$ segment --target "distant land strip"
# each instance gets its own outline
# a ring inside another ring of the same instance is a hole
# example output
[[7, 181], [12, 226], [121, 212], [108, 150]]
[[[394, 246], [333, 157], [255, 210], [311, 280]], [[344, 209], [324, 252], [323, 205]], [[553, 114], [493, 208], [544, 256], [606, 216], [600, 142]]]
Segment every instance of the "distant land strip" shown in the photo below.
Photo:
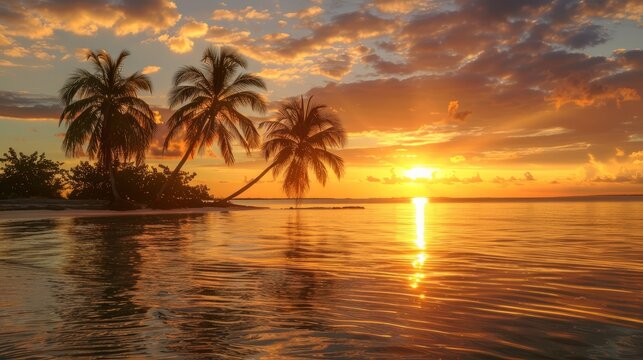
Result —
[[[458, 203], [513, 202], [585, 202], [608, 201], [643, 201], [643, 194], [619, 194], [615, 195], [596, 195], [574, 196], [540, 197], [448, 197], [428, 197], [430, 202], [435, 203]], [[307, 198], [302, 201], [309, 203], [357, 203], [405, 203], [410, 202], [412, 198], [408, 197], [397, 197], [395, 198]], [[262, 201], [287, 201], [292, 199], [284, 198], [239, 198], [235, 200]]]

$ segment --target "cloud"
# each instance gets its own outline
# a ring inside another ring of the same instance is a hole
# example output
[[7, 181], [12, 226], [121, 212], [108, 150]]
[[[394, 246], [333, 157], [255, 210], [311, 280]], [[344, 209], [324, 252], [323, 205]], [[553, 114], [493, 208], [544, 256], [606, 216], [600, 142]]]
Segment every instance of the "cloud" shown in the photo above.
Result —
[[357, 40], [371, 38], [392, 33], [396, 26], [394, 21], [378, 17], [368, 12], [353, 12], [337, 15], [332, 18], [330, 22], [315, 28], [310, 36], [294, 39], [290, 38], [285, 40], [282, 44], [278, 44], [278, 51], [282, 53], [286, 56], [296, 58], [307, 54], [311, 51], [325, 48], [337, 43], [351, 43]]
[[87, 57], [87, 54], [92, 50], [88, 48], [79, 48], [74, 51], [74, 58], [75, 56], [77, 60], [82, 61], [86, 61]]
[[257, 10], [250, 6], [248, 6], [242, 9], [238, 10], [217, 9], [213, 11], [211, 18], [216, 21], [235, 21], [258, 20], [266, 20], [272, 17], [268, 10]]
[[25, 65], [15, 63], [11, 61], [3, 59], [0, 59], [0, 67], [22, 67]]
[[428, 3], [426, 0], [376, 0], [371, 3], [371, 6], [375, 8], [379, 11], [385, 13], [408, 13], [416, 10], [421, 9], [426, 7]]
[[0, 46], [7, 46], [12, 44], [13, 42], [9, 37], [3, 34], [4, 29], [6, 29], [4, 26], [3, 28], [0, 24]]
[[326, 55], [320, 60], [318, 65], [316, 69], [317, 72], [328, 77], [339, 80], [343, 77], [348, 73], [349, 73], [354, 63], [354, 57], [347, 53], [341, 54], [334, 54]]
[[289, 67], [287, 68], [263, 68], [257, 75], [263, 78], [278, 81], [290, 81], [296, 79], [300, 79], [301, 77], [300, 72], [301, 74], [301, 69], [293, 68]]
[[70, 32], [79, 35], [87, 36], [95, 34], [101, 28], [111, 29], [115, 34], [120, 36], [148, 31], [156, 33], [174, 25], [180, 17], [175, 4], [169, 0], [149, 0], [118, 2], [106, 0], [98, 0], [89, 2], [77, 0], [61, 1], [46, 1], [34, 2], [27, 0], [9, 2], [0, 13], [0, 20], [5, 25], [0, 30], [3, 36], [19, 36], [31, 39], [40, 39], [52, 36], [55, 30]]
[[192, 18], [186, 18], [186, 20], [173, 37], [167, 34], [163, 34], [156, 39], [163, 43], [165, 43], [172, 52], [180, 54], [188, 53], [192, 50], [194, 43], [192, 39], [205, 36], [208, 32], [208, 26], [206, 23], [197, 21]]
[[142, 69], [142, 74], [150, 74], [158, 72], [161, 68], [158, 66], [147, 66]]
[[461, 163], [466, 161], [466, 158], [462, 155], [455, 155], [457, 156], [453, 156], [450, 158], [450, 162], [456, 164]]
[[27, 119], [58, 119], [62, 111], [60, 104], [59, 99], [55, 97], [44, 95], [33, 94], [22, 92], [0, 91], [0, 117]]
[[283, 15], [287, 18], [306, 19], [320, 15], [320, 14], [324, 13], [324, 9], [318, 6], [314, 6], [306, 8], [305, 8], [296, 12], [290, 12]]
[[629, 155], [630, 160], [631, 158], [633, 162], [635, 164], [643, 164], [643, 150], [639, 151], [633, 152]]
[[229, 29], [225, 27], [215, 26], [211, 26], [204, 38], [208, 41], [218, 45], [226, 45], [233, 44], [238, 47], [242, 49], [246, 48], [245, 44], [249, 44], [250, 38], [250, 32], [246, 31], [242, 31], [234, 29]]
[[623, 149], [617, 147], [616, 149], [615, 147], [615, 153], [616, 157], [621, 157], [625, 156], [625, 151], [624, 153]]
[[627, 70], [643, 70], [643, 50], [637, 49], [633, 50], [619, 49], [613, 52], [613, 57], [615, 60], [617, 62]]
[[153, 107], [152, 109], [155, 114], [155, 121], [157, 125], [148, 149], [148, 157], [157, 159], [164, 158], [179, 158], [184, 155], [184, 154], [187, 149], [183, 141], [181, 141], [181, 137], [177, 137], [178, 140], [172, 141], [169, 145], [167, 150], [163, 151], [163, 145], [168, 133], [169, 129], [162, 121], [170, 117], [172, 112], [166, 108]]
[[181, 26], [176, 35], [191, 38], [198, 38], [203, 37], [207, 33], [208, 29], [208, 24], [204, 22], [200, 22], [192, 18], [186, 18], [186, 22]]
[[466, 184], [475, 184], [484, 182], [479, 173], [469, 177], [464, 177], [460, 178], [453, 173], [449, 175], [442, 176], [438, 172], [434, 172], [431, 178], [417, 178], [415, 179], [404, 176], [399, 176], [393, 167], [390, 171], [391, 176], [380, 178], [370, 176], [366, 177], [366, 181], [380, 183], [387, 185], [392, 185], [412, 183], [430, 184], [434, 185], [441, 184], [445, 185]]
[[29, 51], [23, 47], [17, 46], [8, 49], [4, 51], [5, 55], [10, 57], [19, 58], [24, 57], [29, 54]]
[[[357, 11], [337, 15], [331, 18], [329, 22], [312, 28], [310, 34], [301, 37], [265, 36], [260, 39], [250, 38], [250, 33], [228, 28], [212, 27], [207, 37], [211, 41], [216, 40], [220, 41], [221, 36], [212, 36], [213, 28], [219, 33], [226, 34], [225, 38], [232, 41], [227, 44], [235, 46], [244, 54], [265, 64], [289, 65], [296, 67], [307, 61], [312, 62], [321, 57], [327, 59], [326, 64], [336, 61], [357, 47], [356, 42], [392, 33], [396, 27], [396, 21], [378, 17], [368, 12]], [[335, 75], [343, 72], [334, 67], [330, 69], [324, 69], [320, 68], [322, 73]], [[231, 38], [232, 34], [243, 35]], [[347, 61], [342, 61], [343, 65]]]
[[459, 102], [456, 100], [454, 100], [449, 102], [448, 109], [448, 114], [451, 118], [459, 120], [465, 120], [471, 113], [471, 111], [458, 111], [459, 107]]
[[193, 47], [194, 43], [191, 39], [186, 37], [180, 36], [172, 36], [171, 38], [168, 34], [164, 34], [158, 37], [158, 41], [165, 43], [172, 52], [179, 54], [183, 54], [191, 51]]
[[598, 176], [592, 180], [593, 182], [614, 183], [624, 183], [639, 184], [643, 184], [643, 172], [639, 169], [634, 169], [622, 168], [617, 174], [613, 175], [606, 175]]
[[523, 176], [521, 177], [512, 176], [507, 178], [503, 177], [497, 176], [491, 181], [494, 183], [504, 185], [520, 185], [524, 183], [524, 182], [535, 181], [535, 179], [533, 175], [529, 172], [525, 172]]
[[[564, 134], [572, 131], [563, 127], [551, 127], [553, 128], [539, 129], [534, 131], [526, 132], [522, 132], [518, 134], [512, 135], [508, 135], [508, 137], [519, 138], [533, 137], [554, 136]], [[520, 131], [522, 130], [517, 130]]]

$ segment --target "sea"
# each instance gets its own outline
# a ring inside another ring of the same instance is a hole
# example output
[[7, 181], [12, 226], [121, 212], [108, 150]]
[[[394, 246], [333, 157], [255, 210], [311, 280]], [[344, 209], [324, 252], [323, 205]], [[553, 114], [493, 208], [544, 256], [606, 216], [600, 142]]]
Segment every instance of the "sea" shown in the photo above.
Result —
[[0, 213], [0, 359], [108, 358], [112, 359], [643, 359], [643, 197], [611, 197], [573, 201], [559, 199], [495, 201], [488, 199], [455, 202], [426, 198], [388, 200], [304, 200], [297, 209], [291, 200], [242, 200], [237, 203], [264, 208], [196, 213], [105, 216], [85, 216], [76, 212], [37, 211], [18, 217]]

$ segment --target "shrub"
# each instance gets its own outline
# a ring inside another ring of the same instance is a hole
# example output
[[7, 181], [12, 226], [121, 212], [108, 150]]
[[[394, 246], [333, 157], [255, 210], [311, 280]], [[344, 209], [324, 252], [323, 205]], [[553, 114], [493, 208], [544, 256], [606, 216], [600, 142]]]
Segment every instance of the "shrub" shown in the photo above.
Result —
[[[118, 163], [116, 171], [116, 184], [122, 197], [128, 201], [151, 205], [154, 201], [157, 194], [163, 184], [169, 176], [171, 172], [167, 166], [159, 165], [158, 168], [143, 164], [139, 165], [132, 163]], [[108, 172], [101, 166], [87, 162], [82, 162], [69, 171], [69, 199], [89, 199], [112, 200], [112, 195]], [[204, 185], [190, 185], [196, 174], [181, 171], [175, 182], [168, 189], [162, 203], [153, 205], [160, 207], [167, 208], [176, 207], [195, 207], [203, 205], [203, 200], [210, 200], [209, 189]]]
[[39, 197], [54, 198], [60, 198], [65, 187], [67, 171], [61, 168], [63, 163], [50, 160], [46, 158], [44, 153], [35, 152], [30, 155], [26, 155], [21, 152], [17, 153], [13, 148], [9, 148], [8, 152], [3, 154], [0, 161], [3, 165], [0, 174], [0, 197], [5, 198]]

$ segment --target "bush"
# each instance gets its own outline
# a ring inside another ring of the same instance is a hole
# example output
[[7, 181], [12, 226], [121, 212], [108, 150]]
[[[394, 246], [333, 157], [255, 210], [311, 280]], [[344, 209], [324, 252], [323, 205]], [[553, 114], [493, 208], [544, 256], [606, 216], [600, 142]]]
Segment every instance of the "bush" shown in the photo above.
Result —
[[[156, 195], [171, 173], [168, 167], [161, 165], [157, 168], [145, 164], [139, 165], [132, 163], [118, 163], [116, 171], [116, 186], [123, 199], [128, 201], [150, 205], [154, 203]], [[89, 199], [112, 200], [112, 195], [108, 172], [101, 166], [87, 162], [82, 162], [70, 170], [68, 174], [70, 191], [69, 199]], [[203, 200], [210, 200], [209, 189], [204, 185], [190, 185], [189, 183], [196, 177], [196, 173], [189, 173], [181, 171], [176, 180], [167, 190], [162, 202], [154, 205], [158, 207], [168, 208], [173, 207], [194, 207], [203, 206]]]
[[50, 160], [46, 158], [44, 153], [35, 152], [30, 155], [26, 155], [22, 153], [17, 153], [13, 148], [9, 148], [8, 153], [4, 153], [0, 161], [3, 165], [0, 175], [0, 198], [7, 198], [39, 197], [54, 198], [60, 198], [65, 187], [67, 171], [61, 168], [63, 163]]

